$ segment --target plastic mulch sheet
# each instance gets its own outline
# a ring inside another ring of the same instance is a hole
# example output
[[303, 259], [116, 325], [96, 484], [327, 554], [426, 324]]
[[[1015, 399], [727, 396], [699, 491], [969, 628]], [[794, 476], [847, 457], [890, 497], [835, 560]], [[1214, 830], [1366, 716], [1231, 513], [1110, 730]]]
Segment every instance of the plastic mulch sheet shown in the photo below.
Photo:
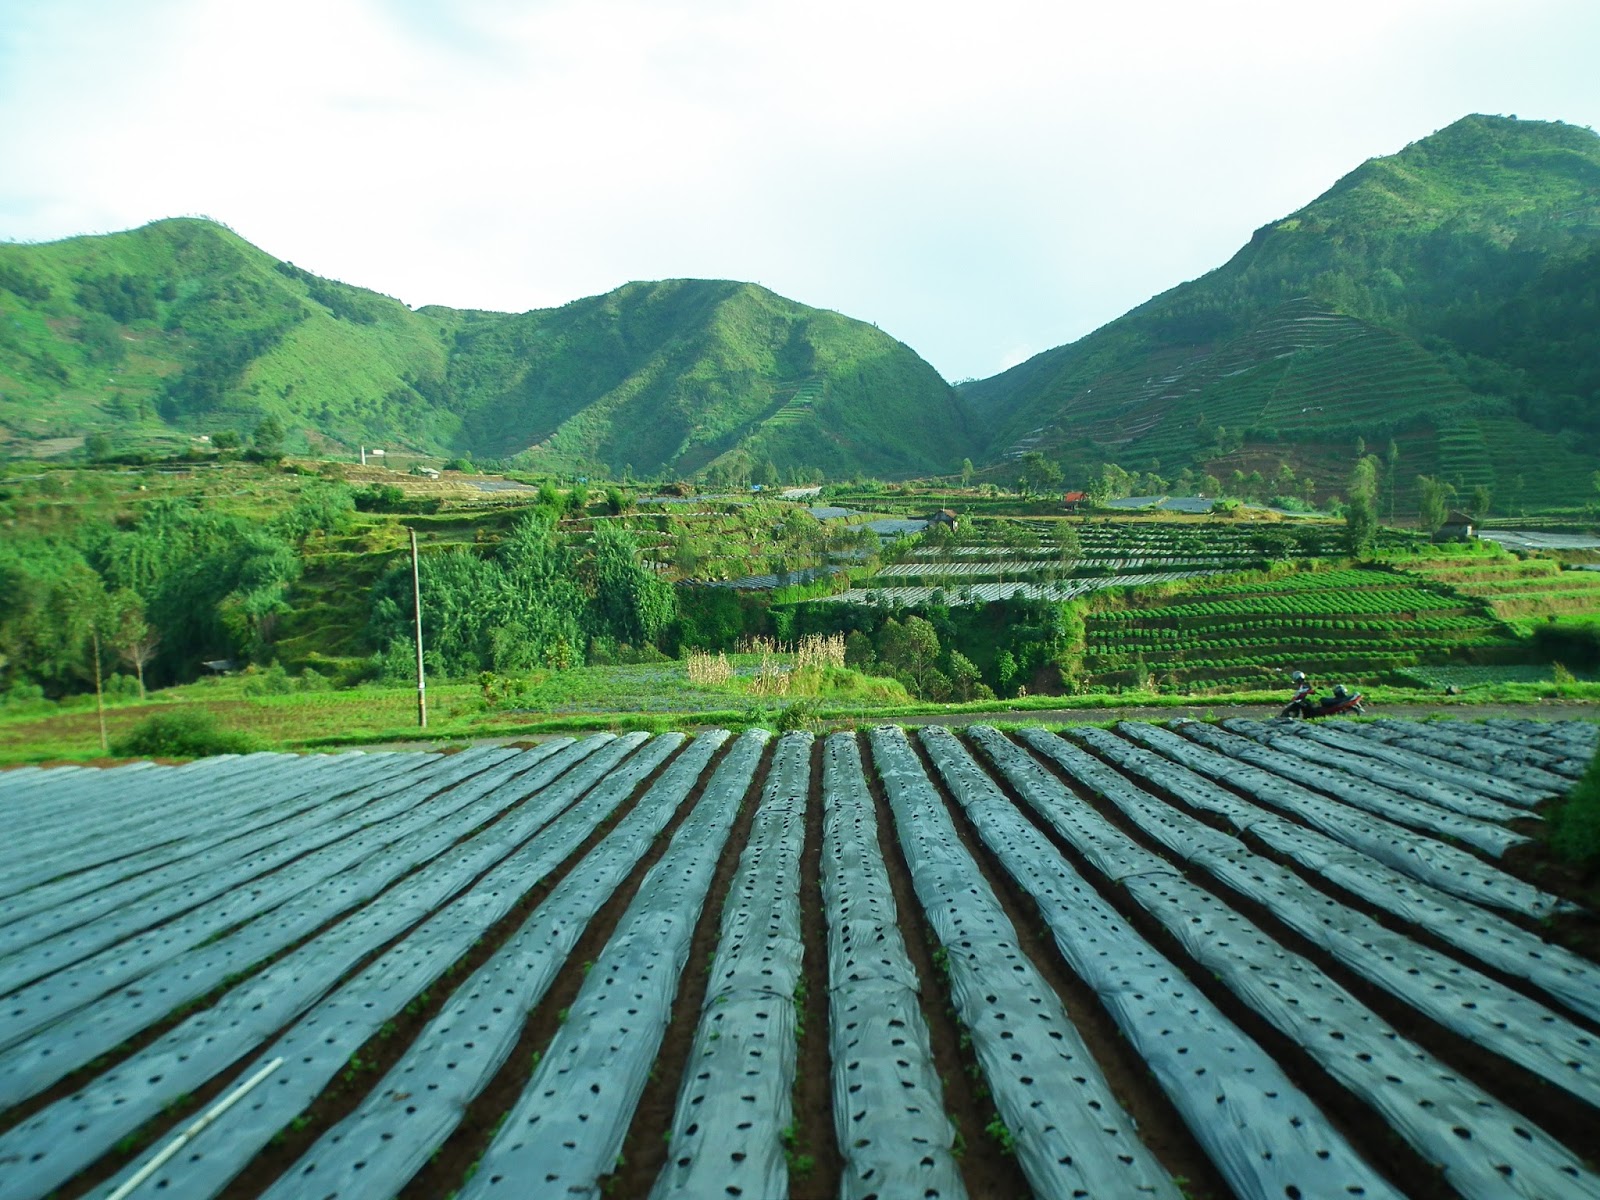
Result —
[[[1338, 1194], [1396, 1198], [1398, 1194], [1356, 1151], [1269, 1055], [1236, 1026], [1100, 897], [990, 780], [948, 731], [925, 730], [922, 736], [950, 791], [959, 798], [982, 838], [1020, 886], [1035, 898], [1065, 960], [1099, 997], [1121, 1031], [1145, 1062], [1189, 1129], [1239, 1198], [1273, 1200], [1292, 1195]], [[1026, 754], [992, 730], [977, 727], [972, 736], [1013, 782], [1038, 768]]]
[[[1542, 1004], [1328, 897], [1286, 868], [1243, 847], [1237, 840], [1149, 795], [1077, 746], [1035, 728], [1021, 735], [1029, 746], [1055, 761], [1082, 786], [1103, 796], [1146, 836], [1179, 860], [1198, 866], [1353, 971], [1445, 1027], [1518, 1064], [1591, 1104], [1600, 1104], [1600, 1041]], [[985, 735], [980, 743], [988, 748], [999, 737]]]
[[824, 743], [824, 800], [821, 892], [828, 917], [829, 1023], [835, 1134], [844, 1163], [840, 1187], [840, 1200], [872, 1200], [876, 1197], [920, 1197], [929, 1200], [964, 1200], [967, 1193], [951, 1149], [956, 1131], [945, 1114], [943, 1092], [918, 997], [919, 983], [902, 938], [888, 872], [880, 849], [877, 820], [854, 736], [835, 733]]
[[[505, 882], [492, 887], [485, 875], [515, 853], [524, 861], [555, 842], [568, 854], [575, 845], [559, 820], [546, 831], [547, 814], [537, 812], [519, 825], [515, 811], [408, 876], [357, 913], [280, 958], [73, 1095], [52, 1104], [0, 1136], [0, 1158], [18, 1156], [0, 1183], [0, 1198], [15, 1186], [21, 1196], [46, 1192], [74, 1174], [176, 1098], [190, 1092], [324, 998], [366, 955], [414, 929], [419, 936], [431, 921], [442, 921], [451, 901], [469, 889], [496, 904], [515, 902]], [[555, 790], [568, 792], [567, 803], [600, 781], [646, 738], [635, 733], [610, 742], [567, 775]], [[266, 1099], [258, 1095], [229, 1113], [239, 1121]], [[267, 1096], [289, 1087], [294, 1074], [279, 1071]], [[389, 995], [380, 979], [369, 988], [374, 1005]], [[202, 1151], [183, 1156], [184, 1174], [193, 1172]], [[440, 972], [455, 959], [430, 950]], [[314, 1051], [306, 1068], [314, 1069], [321, 1060]], [[524, 888], [536, 883], [537, 876], [519, 879]], [[335, 1066], [343, 1064], [351, 1049], [346, 1048]], [[596, 825], [606, 812], [593, 813]]]
[[1479, 794], [1455, 783], [1446, 783], [1368, 756], [1328, 744], [1310, 728], [1299, 722], [1264, 722], [1233, 719], [1222, 722], [1224, 728], [1313, 763], [1325, 766], [1435, 807], [1483, 821], [1501, 822], [1530, 817], [1529, 813], [1515, 806]]
[[878, 727], [871, 731], [873, 759], [895, 817], [896, 830], [918, 898], [943, 949], [953, 1005], [968, 1034], [998, 1113], [1014, 1141], [1016, 1156], [1032, 1190], [1042, 1200], [1068, 1200], [1083, 1196], [1180, 1198], [1179, 1188], [1139, 1139], [1135, 1124], [1118, 1102], [1055, 992], [1023, 953], [1008, 917], [962, 842], [938, 794], [900, 728]]
[[[387, 1198], [398, 1192], [460, 1124], [470, 1103], [491, 1083], [521, 1037], [528, 1014], [542, 1001], [585, 928], [648, 849], [728, 736], [718, 732], [701, 736], [665, 770], [633, 810], [553, 890], [507, 941], [459, 987], [392, 1069], [373, 1088], [352, 1114], [324, 1134], [265, 1195], [291, 1200], [314, 1188], [318, 1197]], [[715, 839], [722, 821], [722, 837], [755, 766], [764, 738], [743, 738], [714, 773], [701, 800], [681, 826], [661, 862], [647, 875], [638, 895], [645, 896], [658, 876], [690, 872], [681, 862], [685, 839]]]
[[[1299, 1045], [1335, 1079], [1377, 1110], [1402, 1138], [1440, 1168], [1446, 1181], [1464, 1196], [1492, 1200], [1506, 1197], [1600, 1197], [1600, 1179], [1558, 1141], [1402, 1036], [1307, 960], [1292, 954], [1211, 893], [1185, 880], [1163, 859], [1140, 848], [1053, 777], [1040, 769], [1030, 772], [1023, 798], [1051, 827], [1107, 879], [1120, 879], [1128, 897], [1157, 920], [1201, 970], [1212, 972], [1233, 994]], [[1127, 873], [1128, 858], [1141, 853], [1150, 861], [1146, 871]]]
[[[182, 1164], [156, 1172], [151, 1185], [167, 1194], [198, 1198], [214, 1196], [264, 1148], [275, 1130], [287, 1126], [342, 1070], [347, 1083], [363, 1069], [356, 1054], [391, 1019], [430, 988], [539, 882], [570, 856], [684, 741], [682, 734], [668, 734], [650, 740], [614, 768], [579, 801], [359, 973], [343, 983], [294, 1024], [236, 1077], [243, 1081], [278, 1056], [285, 1060], [270, 1086], [253, 1093], [216, 1123], [216, 1135], [191, 1149]], [[647, 824], [666, 821], [686, 789], [679, 787], [647, 794], [639, 820]]]
[[668, 1160], [651, 1191], [651, 1197], [782, 1197], [789, 1192], [782, 1131], [790, 1125], [797, 1056], [795, 993], [801, 980], [802, 944], [799, 890], [813, 739], [809, 733], [789, 733], [780, 739], [721, 920], [720, 937], [702, 1012], [673, 1119]]
[[1376, 721], [1363, 724], [1347, 733], [1355, 740], [1400, 748], [1435, 761], [1447, 769], [1458, 766], [1489, 775], [1518, 786], [1526, 793], [1539, 796], [1554, 796], [1565, 792], [1570, 785], [1570, 780], [1553, 771], [1519, 760], [1522, 756], [1508, 754], [1495, 747], [1482, 744], [1467, 745], [1447, 735], [1447, 730], [1434, 729], [1430, 724], [1410, 722]]
[[[1275, 815], [1184, 767], [1101, 729], [1079, 729], [1073, 736], [1125, 772], [1139, 777], [1191, 807], [1221, 817], [1241, 833], [1246, 832], [1311, 873], [1356, 896], [1368, 904], [1414, 924], [1483, 963], [1531, 983], [1574, 1012], [1600, 1022], [1600, 966], [1463, 899], [1409, 877], [1366, 854], [1325, 835]], [[1118, 728], [1126, 735], [1132, 727], [1125, 725]]]
[[1121, 734], [1159, 752], [1161, 756], [1244, 793], [1268, 808], [1294, 816], [1315, 830], [1413, 878], [1470, 901], [1536, 917], [1575, 907], [1462, 849], [1414, 831], [1301, 786], [1261, 768], [1243, 762], [1157, 726], [1132, 722], [1119, 725]]
[[1199, 722], [1185, 721], [1174, 724], [1180, 733], [1227, 755], [1313, 789], [1324, 791], [1347, 805], [1365, 810], [1410, 828], [1449, 836], [1492, 856], [1501, 857], [1508, 849], [1531, 840], [1489, 821], [1467, 817], [1362, 780], [1342, 770], [1311, 762], [1290, 753], [1262, 746], [1248, 738], [1219, 730]]

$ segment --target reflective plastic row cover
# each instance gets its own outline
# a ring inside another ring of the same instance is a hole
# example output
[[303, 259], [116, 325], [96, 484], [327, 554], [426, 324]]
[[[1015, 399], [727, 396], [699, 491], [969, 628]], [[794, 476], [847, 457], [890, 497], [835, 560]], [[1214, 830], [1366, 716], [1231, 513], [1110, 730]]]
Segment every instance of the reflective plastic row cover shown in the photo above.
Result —
[[878, 727], [871, 731], [873, 759], [895, 817], [896, 832], [920, 903], [944, 951], [953, 1005], [966, 1027], [999, 1116], [1013, 1138], [1018, 1161], [1035, 1195], [1045, 1200], [1065, 1200], [1085, 1196], [1152, 1197], [1179, 1200], [1180, 1189], [1139, 1139], [1134, 1121], [1119, 1104], [1056, 993], [1020, 949], [1013, 926], [959, 836], [939, 796], [900, 728]]
[[1327, 793], [1346, 804], [1383, 817], [1398, 824], [1433, 835], [1446, 835], [1493, 857], [1500, 857], [1514, 846], [1528, 842], [1529, 838], [1486, 820], [1463, 816], [1365, 781], [1328, 766], [1306, 761], [1294, 755], [1265, 747], [1249, 739], [1198, 722], [1188, 721], [1176, 725], [1181, 734], [1248, 764], [1258, 766], [1284, 778]]
[[[274, 962], [74, 1094], [43, 1109], [0, 1136], [0, 1159], [17, 1155], [4, 1183], [44, 1192], [60, 1184], [176, 1098], [189, 1093], [312, 1006], [365, 957], [430, 916], [508, 856], [549, 819], [536, 803], [526, 815], [521, 811], [458, 844], [348, 918]], [[578, 765], [561, 783], [580, 795], [614, 768], [646, 735], [638, 734], [616, 739]], [[284, 1088], [291, 1077], [279, 1071], [272, 1087]]]
[[[922, 736], [937, 767], [984, 842], [1016, 882], [1036, 901], [1063, 957], [1099, 998], [1234, 1193], [1245, 1200], [1276, 1200], [1293, 1195], [1351, 1195], [1398, 1200], [1399, 1193], [1357, 1152], [1269, 1054], [1243, 1032], [1103, 900], [993, 782], [952, 735], [943, 730], [925, 730]], [[1038, 783], [1039, 764], [992, 729], [974, 727], [972, 737], [1018, 790]]]
[[1493, 1200], [1508, 1194], [1530, 1197], [1600, 1197], [1600, 1179], [1554, 1138], [1401, 1035], [1310, 962], [1286, 950], [1211, 893], [1180, 877], [1166, 860], [1143, 849], [1067, 790], [1056, 777], [1039, 771], [1022, 794], [1031, 807], [1103, 877], [1119, 882], [1130, 899], [1152, 915], [1201, 969], [1212, 972], [1237, 997], [1298, 1044], [1335, 1079], [1379, 1111], [1397, 1133], [1443, 1170], [1446, 1181], [1463, 1195]]
[[840, 1187], [841, 1200], [907, 1196], [936, 1200], [964, 1200], [966, 1192], [952, 1148], [956, 1131], [945, 1113], [943, 1093], [919, 999], [919, 981], [902, 939], [888, 873], [880, 847], [877, 820], [854, 735], [840, 733], [825, 739], [822, 894], [828, 925], [829, 1021], [835, 1135], [844, 1163]]
[[[1222, 818], [1237, 831], [1248, 833], [1301, 867], [1373, 906], [1414, 924], [1483, 963], [1530, 982], [1573, 1011], [1600, 1022], [1600, 967], [1481, 907], [1405, 874], [1324, 834], [1278, 816], [1209, 781], [1206, 777], [1102, 729], [1075, 729], [1073, 736], [1123, 771], [1181, 799], [1184, 804]], [[1125, 723], [1117, 728], [1127, 737], [1136, 730]]]
[[461, 1199], [546, 1194], [567, 1197], [599, 1197], [603, 1177], [614, 1170], [667, 1028], [694, 932], [724, 847], [768, 738], [763, 731], [750, 731], [737, 742], [656, 865], [650, 869], [602, 952], [596, 957], [566, 1017], [471, 1179], [462, 1186]]
[[[1052, 759], [1085, 789], [1102, 796], [1151, 841], [1163, 847], [1168, 855], [1203, 869], [1354, 972], [1440, 1024], [1518, 1064], [1591, 1104], [1600, 1105], [1600, 1041], [1559, 1013], [1455, 959], [1438, 952], [1325, 895], [1290, 870], [1249, 850], [1235, 839], [1153, 797], [1075, 745], [1038, 729], [1029, 729], [1021, 737], [1032, 748]], [[1010, 746], [992, 730], [974, 731], [985, 747]]]
[[651, 1191], [652, 1198], [681, 1197], [691, 1200], [712, 1196], [781, 1197], [789, 1192], [782, 1133], [792, 1123], [792, 1097], [798, 1052], [795, 1019], [795, 992], [801, 978], [800, 870], [813, 738], [807, 733], [789, 733], [780, 738], [722, 916], [719, 942], [702, 1012], [673, 1119], [668, 1160]]
[[[1165, 758], [1243, 792], [1267, 808], [1294, 816], [1315, 830], [1394, 869], [1463, 899], [1531, 916], [1543, 916], [1571, 905], [1460, 848], [1425, 836], [1387, 820], [1201, 744], [1198, 730], [1186, 738], [1158, 726], [1128, 721], [1118, 729], [1125, 736], [1160, 753]], [[1176, 728], [1189, 731], [1189, 723], [1179, 722]]]

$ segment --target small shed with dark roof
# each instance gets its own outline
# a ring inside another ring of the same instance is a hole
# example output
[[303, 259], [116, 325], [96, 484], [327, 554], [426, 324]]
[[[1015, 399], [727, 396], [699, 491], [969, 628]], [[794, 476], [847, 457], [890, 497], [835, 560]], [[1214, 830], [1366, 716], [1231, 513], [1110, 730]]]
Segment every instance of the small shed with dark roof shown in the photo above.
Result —
[[1445, 522], [1432, 537], [1432, 542], [1453, 542], [1473, 540], [1476, 536], [1474, 521], [1471, 516], [1457, 510], [1452, 510], [1448, 514]]

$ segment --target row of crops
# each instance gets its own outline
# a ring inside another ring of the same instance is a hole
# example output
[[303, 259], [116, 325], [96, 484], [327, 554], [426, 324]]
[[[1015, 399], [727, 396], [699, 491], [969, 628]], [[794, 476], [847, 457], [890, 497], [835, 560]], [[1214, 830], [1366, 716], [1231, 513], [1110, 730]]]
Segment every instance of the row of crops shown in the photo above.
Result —
[[1455, 592], [1478, 601], [1503, 620], [1525, 619], [1600, 609], [1600, 578], [1589, 572], [1561, 570], [1561, 564], [1551, 559], [1520, 560], [1499, 556], [1447, 557], [1404, 561], [1403, 570], [1427, 581], [1448, 585]]
[[1018, 599], [1066, 601], [1098, 591], [1177, 582], [1203, 576], [1205, 571], [1164, 571], [1038, 582], [1023, 580], [1004, 582], [964, 583], [949, 586], [863, 586], [819, 598], [828, 602], [896, 607], [911, 607], [930, 604], [973, 604], [1008, 599]]
[[1360, 677], [1462, 655], [1517, 654], [1515, 637], [1478, 602], [1419, 575], [1365, 568], [1292, 573], [1268, 579], [1194, 589], [1179, 597], [1138, 602], [1128, 607], [1091, 613], [1086, 621], [1086, 671], [1100, 683], [1113, 682], [1130, 671], [1174, 683], [1212, 686], [1267, 683], [1269, 675], [1294, 668], [1316, 673], [1352, 673]]
[[[1337, 536], [1320, 526], [1288, 527], [1247, 523], [1115, 522], [1036, 521], [1016, 523], [986, 540], [987, 527], [978, 524], [965, 531], [961, 543], [913, 548], [903, 561], [886, 565], [862, 585], [828, 599], [849, 603], [898, 605], [980, 603], [1009, 598], [1068, 600], [1102, 590], [1240, 572], [1262, 566], [1267, 561], [1310, 557], [1334, 550]], [[1058, 543], [1062, 528], [1070, 529], [1078, 544], [1076, 552], [1064, 552]]]
[[1237, 721], [1067, 731], [879, 727], [863, 734], [611, 735], [449, 754], [249, 755], [171, 766], [24, 768], [0, 773], [0, 808], [11, 818], [0, 866], [0, 1197], [95, 1196], [918, 1196], [1435, 1196], [1600, 1197], [1600, 1177], [1587, 1160], [1600, 1104], [1600, 970], [1568, 935], [1589, 918], [1514, 868], [1544, 805], [1570, 787], [1600, 742], [1592, 724], [1378, 722], [1334, 728]]

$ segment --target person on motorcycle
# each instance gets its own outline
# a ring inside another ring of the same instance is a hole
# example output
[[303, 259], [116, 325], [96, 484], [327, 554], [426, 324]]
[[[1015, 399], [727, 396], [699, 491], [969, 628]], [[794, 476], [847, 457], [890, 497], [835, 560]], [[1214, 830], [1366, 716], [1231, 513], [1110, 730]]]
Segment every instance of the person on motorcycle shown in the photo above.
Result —
[[1333, 686], [1331, 697], [1319, 702], [1312, 699], [1316, 689], [1302, 671], [1296, 670], [1290, 676], [1296, 690], [1289, 702], [1281, 712], [1279, 717], [1314, 717], [1331, 715], [1350, 711], [1359, 715], [1365, 711], [1360, 693], [1351, 693], [1342, 682]]

